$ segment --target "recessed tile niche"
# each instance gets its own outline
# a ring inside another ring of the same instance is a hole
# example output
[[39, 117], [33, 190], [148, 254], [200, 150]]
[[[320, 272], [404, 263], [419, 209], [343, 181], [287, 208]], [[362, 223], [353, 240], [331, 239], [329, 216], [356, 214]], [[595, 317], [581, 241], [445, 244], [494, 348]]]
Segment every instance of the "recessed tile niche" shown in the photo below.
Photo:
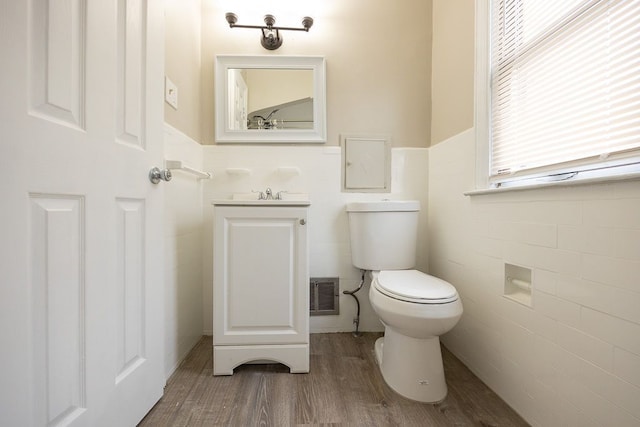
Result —
[[532, 305], [532, 271], [530, 268], [509, 264], [505, 264], [504, 296], [521, 304], [531, 307]]

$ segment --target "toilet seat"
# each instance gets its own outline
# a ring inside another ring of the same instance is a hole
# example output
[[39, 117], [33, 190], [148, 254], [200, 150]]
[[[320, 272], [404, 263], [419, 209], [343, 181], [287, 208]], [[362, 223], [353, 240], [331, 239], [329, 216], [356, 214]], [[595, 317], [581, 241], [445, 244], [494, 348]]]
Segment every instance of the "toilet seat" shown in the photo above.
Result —
[[373, 280], [373, 284], [377, 290], [388, 297], [407, 302], [422, 304], [444, 304], [456, 301], [458, 298], [457, 290], [449, 283], [433, 276], [428, 275], [417, 270], [389, 270], [385, 271], [380, 271]]

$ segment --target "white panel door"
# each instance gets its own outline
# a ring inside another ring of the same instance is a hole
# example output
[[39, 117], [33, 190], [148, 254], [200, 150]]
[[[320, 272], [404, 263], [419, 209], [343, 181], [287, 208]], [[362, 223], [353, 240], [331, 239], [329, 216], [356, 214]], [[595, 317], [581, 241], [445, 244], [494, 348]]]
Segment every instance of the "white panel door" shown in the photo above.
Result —
[[162, 278], [162, 185], [155, 186], [146, 178], [151, 167], [162, 164], [162, 128], [163, 18], [162, 2], [145, 0], [42, 0], [0, 1], [0, 159], [1, 235], [0, 262], [0, 426], [134, 426], [161, 396], [163, 387]]

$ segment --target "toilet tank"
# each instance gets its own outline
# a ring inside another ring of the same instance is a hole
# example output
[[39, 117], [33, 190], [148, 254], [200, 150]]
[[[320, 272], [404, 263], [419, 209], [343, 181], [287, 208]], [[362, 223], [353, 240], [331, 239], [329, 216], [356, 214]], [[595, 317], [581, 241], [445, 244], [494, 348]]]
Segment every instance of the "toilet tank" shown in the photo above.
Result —
[[377, 201], [373, 202], [355, 202], [347, 204], [346, 210], [348, 211], [352, 265], [365, 270], [395, 270], [410, 269], [414, 267], [416, 262], [416, 249], [420, 203], [416, 201]]

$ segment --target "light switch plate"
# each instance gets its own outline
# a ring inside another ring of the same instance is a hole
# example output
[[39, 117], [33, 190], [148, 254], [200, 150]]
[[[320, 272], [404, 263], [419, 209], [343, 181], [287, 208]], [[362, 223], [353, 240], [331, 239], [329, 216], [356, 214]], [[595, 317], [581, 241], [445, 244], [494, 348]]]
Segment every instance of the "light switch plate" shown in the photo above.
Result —
[[178, 88], [169, 78], [165, 76], [165, 101], [175, 109], [178, 110]]

